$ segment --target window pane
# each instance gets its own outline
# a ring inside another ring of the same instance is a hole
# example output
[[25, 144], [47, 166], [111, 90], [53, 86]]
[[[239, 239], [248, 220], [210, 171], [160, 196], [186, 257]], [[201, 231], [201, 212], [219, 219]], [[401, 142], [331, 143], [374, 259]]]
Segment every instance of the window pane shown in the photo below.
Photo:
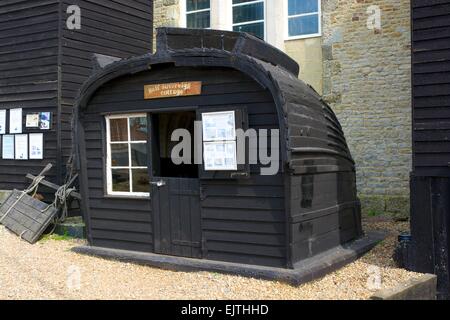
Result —
[[315, 34], [319, 33], [319, 19], [318, 15], [312, 15], [310, 16], [306, 16], [294, 18], [289, 18], [289, 36], [298, 36], [302, 35]]
[[245, 25], [235, 26], [233, 28], [234, 31], [247, 32], [252, 34], [261, 39], [264, 39], [264, 23], [262, 22], [258, 23], [250, 24]]
[[147, 125], [147, 118], [145, 117], [139, 117], [137, 118], [130, 118], [130, 129], [131, 141], [147, 141], [148, 126]]
[[111, 141], [113, 142], [124, 141], [128, 141], [128, 128], [127, 130], [128, 123], [128, 119], [124, 118], [125, 119], [111, 119], [110, 122], [110, 133]]
[[307, 13], [311, 13], [318, 12], [318, 0], [289, 0], [289, 16], [294, 15]]
[[114, 167], [124, 167], [129, 166], [129, 161], [128, 144], [124, 144], [120, 143], [121, 144], [111, 144], [111, 166]]
[[210, 7], [210, 0], [188, 0], [186, 1], [187, 7], [187, 11], [193, 11], [205, 9], [209, 9]]
[[147, 169], [134, 169], [132, 170], [133, 182], [133, 192], [140, 192], [149, 193], [150, 191], [150, 181], [148, 171]]
[[257, 3], [248, 5], [236, 6], [233, 9], [233, 22], [234, 24], [238, 23], [247, 22], [258, 20], [263, 20], [264, 18], [264, 4], [262, 1], [261, 3]]
[[130, 185], [129, 170], [125, 169], [122, 169], [118, 170], [112, 170], [112, 191], [117, 192], [130, 192]]
[[133, 143], [132, 145], [131, 143], [131, 148], [132, 166], [135, 167], [147, 167], [147, 144], [142, 143], [138, 143], [138, 144]]
[[187, 28], [195, 28], [199, 29], [210, 28], [210, 13], [209, 11], [205, 11], [203, 12], [202, 12], [187, 14]]

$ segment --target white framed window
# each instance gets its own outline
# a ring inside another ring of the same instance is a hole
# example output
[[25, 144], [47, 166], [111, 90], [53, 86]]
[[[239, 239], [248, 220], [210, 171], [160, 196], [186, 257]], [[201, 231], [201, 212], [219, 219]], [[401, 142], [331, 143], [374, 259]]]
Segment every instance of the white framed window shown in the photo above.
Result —
[[211, 0], [186, 0], [181, 3], [185, 6], [186, 20], [185, 25], [187, 28], [202, 29], [207, 29], [211, 28]]
[[265, 21], [266, 13], [266, 9], [265, 0], [232, 0], [233, 17], [232, 24], [232, 31], [248, 32], [264, 40], [266, 37], [266, 25]]
[[106, 161], [107, 177], [107, 194], [113, 196], [127, 196], [146, 197], [150, 196], [150, 180], [148, 168], [148, 126], [146, 114], [128, 114], [124, 115], [114, 115], [106, 116], [106, 129], [107, 157]]
[[298, 39], [321, 36], [321, 0], [287, 0], [287, 39]]

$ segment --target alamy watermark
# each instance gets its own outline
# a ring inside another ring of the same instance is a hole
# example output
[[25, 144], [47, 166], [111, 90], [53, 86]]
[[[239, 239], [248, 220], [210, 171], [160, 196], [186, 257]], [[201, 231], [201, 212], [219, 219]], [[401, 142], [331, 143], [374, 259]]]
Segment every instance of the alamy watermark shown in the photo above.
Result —
[[366, 285], [368, 289], [373, 291], [382, 289], [382, 281], [381, 268], [376, 266], [369, 266], [367, 270], [367, 274], [368, 276]]
[[381, 17], [382, 13], [381, 12], [381, 8], [377, 5], [372, 5], [367, 8], [366, 13], [368, 14], [367, 23], [367, 28], [370, 30], [380, 31], [381, 29]]
[[81, 290], [81, 271], [79, 267], [74, 265], [67, 267], [67, 275], [66, 284], [67, 288], [71, 291], [77, 291]]
[[[225, 144], [230, 145], [230, 151], [227, 157], [237, 166], [242, 165], [261, 165], [260, 171], [261, 175], [275, 175], [279, 172], [280, 166], [280, 135], [278, 129], [250, 129], [246, 130], [240, 129], [235, 129], [235, 140], [216, 141], [217, 144], [223, 144], [224, 153], [226, 155]], [[176, 165], [189, 165], [194, 164], [199, 165], [203, 165], [208, 155], [204, 150], [205, 144], [202, 137], [202, 121], [196, 121], [194, 127], [194, 138], [188, 129], [179, 128], [173, 131], [171, 137], [171, 141], [178, 143], [172, 148], [171, 155], [171, 160]], [[219, 166], [226, 160], [219, 157], [214, 161], [219, 161]]]
[[69, 7], [68, 5], [66, 12], [68, 16], [66, 21], [66, 25], [69, 30], [80, 30], [81, 28], [81, 8], [77, 5], [70, 5]]

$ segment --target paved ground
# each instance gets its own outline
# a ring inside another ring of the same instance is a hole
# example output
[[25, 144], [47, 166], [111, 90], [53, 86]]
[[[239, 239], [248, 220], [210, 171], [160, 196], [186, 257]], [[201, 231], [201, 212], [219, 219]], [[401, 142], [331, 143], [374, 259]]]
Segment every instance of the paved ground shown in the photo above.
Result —
[[29, 245], [0, 226], [0, 299], [248, 299], [252, 300], [261, 299], [367, 299], [379, 287], [388, 288], [418, 275], [394, 267], [391, 257], [398, 233], [407, 229], [408, 223], [396, 223], [377, 218], [366, 222], [366, 229], [386, 229], [390, 231], [390, 237], [361, 259], [321, 279], [299, 287], [294, 287], [281, 283], [206, 272], [173, 272], [142, 266], [90, 257], [72, 253], [69, 249], [81, 243], [71, 240], [52, 239], [42, 240], [37, 245]]

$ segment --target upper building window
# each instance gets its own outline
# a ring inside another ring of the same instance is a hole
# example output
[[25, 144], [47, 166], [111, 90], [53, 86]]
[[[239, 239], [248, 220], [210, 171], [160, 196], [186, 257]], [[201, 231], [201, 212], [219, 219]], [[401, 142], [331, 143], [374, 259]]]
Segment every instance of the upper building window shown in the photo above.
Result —
[[186, 0], [186, 24], [187, 28], [211, 28], [211, 19], [210, 0]]
[[252, 34], [262, 39], [265, 39], [265, 0], [233, 0], [233, 31], [247, 32]]
[[321, 11], [320, 0], [288, 0], [288, 38], [300, 38], [316, 36], [320, 36], [321, 32]]

